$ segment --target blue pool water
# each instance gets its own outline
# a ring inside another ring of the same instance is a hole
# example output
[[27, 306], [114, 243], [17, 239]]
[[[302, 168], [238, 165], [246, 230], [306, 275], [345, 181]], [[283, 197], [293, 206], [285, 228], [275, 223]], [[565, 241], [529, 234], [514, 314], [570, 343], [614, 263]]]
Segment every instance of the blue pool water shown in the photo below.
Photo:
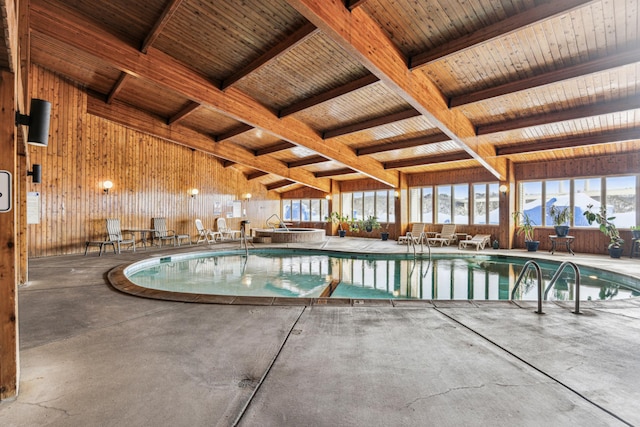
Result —
[[[133, 264], [123, 271], [130, 281], [141, 287], [171, 292], [216, 295], [317, 298], [323, 296], [338, 298], [386, 299], [463, 300], [508, 300], [517, 277], [526, 260], [514, 257], [475, 255], [471, 256], [434, 256], [432, 260], [402, 254], [384, 255], [361, 255], [303, 250], [252, 250], [246, 258], [244, 252], [211, 252], [152, 259]], [[604, 300], [626, 298], [640, 294], [640, 280], [592, 268], [581, 267], [581, 300]], [[567, 269], [549, 293], [548, 300], [573, 300], [575, 281], [573, 270]], [[536, 282], [533, 274], [531, 280], [526, 280], [519, 286], [515, 299], [536, 300]], [[540, 260], [545, 285], [560, 264]]]

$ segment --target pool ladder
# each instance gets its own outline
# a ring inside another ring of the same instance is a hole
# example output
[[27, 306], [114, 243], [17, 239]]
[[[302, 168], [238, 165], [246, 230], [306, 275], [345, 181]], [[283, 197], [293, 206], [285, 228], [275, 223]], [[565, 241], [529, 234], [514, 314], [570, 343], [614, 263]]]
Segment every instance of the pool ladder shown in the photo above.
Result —
[[276, 226], [269, 222], [272, 218], [274, 218], [278, 220], [277, 225], [287, 230], [288, 232], [288, 229], [286, 225], [282, 220], [277, 214], [272, 214], [265, 222], [267, 226], [272, 228], [275, 232]]
[[[546, 301], [548, 293], [567, 266], [571, 267], [574, 271], [576, 280], [575, 281], [575, 308], [573, 312], [575, 314], [581, 314], [579, 304], [580, 306], [580, 272], [578, 267], [575, 263], [568, 261], [564, 261], [558, 268], [552, 277], [544, 291], [544, 298]], [[535, 260], [528, 260], [524, 265], [522, 270], [516, 281], [511, 294], [511, 300], [513, 300], [517, 289], [529, 267], [534, 268], [537, 276], [537, 309], [536, 313], [540, 314], [544, 314], [542, 310], [543, 291], [542, 288], [542, 275], [540, 266]]]

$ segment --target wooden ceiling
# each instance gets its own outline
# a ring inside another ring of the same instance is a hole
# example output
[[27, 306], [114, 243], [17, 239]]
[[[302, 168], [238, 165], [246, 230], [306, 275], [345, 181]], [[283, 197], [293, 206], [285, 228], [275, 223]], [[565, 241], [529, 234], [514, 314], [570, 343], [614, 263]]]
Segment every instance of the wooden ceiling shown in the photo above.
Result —
[[474, 0], [461, 2], [445, 0], [366, 0], [345, 2], [322, 0], [31, 0], [29, 15], [31, 61], [84, 86], [91, 95], [89, 112], [212, 154], [274, 191], [283, 191], [304, 185], [329, 192], [330, 181], [371, 177], [393, 188], [399, 185], [400, 174], [483, 166], [497, 178], [505, 179], [507, 158], [515, 162], [562, 159], [639, 150], [640, 144], [640, 14], [637, 1], [619, 0], [582, 1]]

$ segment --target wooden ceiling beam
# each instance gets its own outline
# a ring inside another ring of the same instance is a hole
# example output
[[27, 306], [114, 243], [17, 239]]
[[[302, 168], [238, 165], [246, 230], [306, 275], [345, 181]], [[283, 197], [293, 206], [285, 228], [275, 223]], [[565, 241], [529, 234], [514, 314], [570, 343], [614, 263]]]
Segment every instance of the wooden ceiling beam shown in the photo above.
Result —
[[420, 166], [439, 163], [451, 162], [470, 159], [469, 154], [463, 151], [454, 152], [446, 154], [420, 157], [405, 159], [390, 161], [384, 163], [384, 167], [388, 169], [396, 169], [405, 167]]
[[498, 147], [496, 150], [497, 155], [504, 156], [537, 152], [541, 151], [563, 149], [591, 145], [611, 143], [616, 143], [635, 140], [640, 140], [640, 128], [633, 128], [629, 129], [625, 129], [594, 135], [587, 135], [570, 138], [555, 138], [527, 143], [523, 143], [515, 145]]
[[319, 31], [312, 23], [307, 23], [292, 34], [270, 49], [262, 55], [252, 61], [246, 66], [224, 80], [220, 86], [223, 91], [251, 73], [256, 71], [269, 62], [283, 55]]
[[266, 173], [268, 172], [260, 171], [255, 171], [245, 175], [247, 180], [253, 180], [270, 174]]
[[131, 76], [125, 73], [121, 73], [120, 77], [119, 78], [112, 88], [110, 92], [107, 97], [106, 102], [110, 104], [118, 95], [120, 93], [124, 86], [126, 82], [130, 77]]
[[374, 74], [370, 74], [356, 80], [301, 101], [288, 107], [281, 109], [278, 115], [281, 118], [309, 108], [352, 92], [367, 87], [380, 81]]
[[154, 26], [141, 45], [140, 50], [143, 53], [147, 53], [148, 49], [154, 42], [161, 33], [166, 25], [177, 10], [180, 6], [183, 0], [171, 0], [163, 12], [159, 19], [155, 22]]
[[146, 56], [108, 32], [87, 21], [74, 10], [61, 4], [48, 4], [45, 8], [39, 3], [32, 3], [31, 12], [32, 30], [53, 38], [91, 55], [126, 73], [151, 81], [238, 121], [260, 129], [284, 140], [306, 148], [330, 159], [337, 161], [387, 185], [394, 187], [398, 186], [398, 175], [383, 168], [381, 163], [371, 158], [358, 158], [349, 147], [335, 140], [324, 140], [310, 127], [304, 123], [291, 117], [280, 118], [261, 103], [233, 87], [223, 92], [210, 79], [151, 46]]
[[222, 164], [224, 168], [226, 168], [234, 166], [236, 164], [237, 164], [236, 162], [224, 159], [222, 159]]
[[215, 137], [216, 142], [219, 142], [230, 139], [234, 137], [249, 131], [253, 129], [253, 127], [249, 125], [244, 124], [240, 124], [240, 125], [226, 132]]
[[597, 0], [568, 0], [547, 2], [491, 25], [486, 26], [476, 31], [445, 43], [433, 49], [413, 56], [409, 61], [409, 66], [412, 70], [461, 52], [479, 45], [504, 36], [519, 30], [523, 28], [568, 12], [595, 2]]
[[325, 162], [330, 160], [321, 156], [312, 156], [305, 158], [287, 163], [288, 168], [292, 168], [299, 167], [314, 164]]
[[333, 176], [346, 175], [355, 173], [359, 173], [358, 172], [350, 168], [343, 168], [339, 169], [324, 171], [319, 171], [314, 173], [314, 176], [318, 178], [329, 177]]
[[210, 138], [194, 130], [178, 124], [167, 125], [164, 119], [142, 111], [116, 100], [110, 105], [93, 96], [88, 96], [87, 103], [87, 112], [124, 126], [159, 138], [213, 155], [222, 159], [237, 163], [258, 170], [276, 175], [325, 192], [330, 191], [330, 181], [316, 178], [312, 173], [301, 169], [289, 169], [285, 164], [270, 157], [266, 157], [257, 162], [253, 152], [233, 143], [226, 141], [216, 143]]
[[178, 112], [172, 116], [167, 120], [167, 124], [170, 125], [183, 119], [196, 110], [202, 106], [198, 103], [194, 102], [190, 102]]
[[532, 76], [489, 88], [478, 90], [451, 98], [449, 102], [450, 107], [453, 108], [517, 92], [547, 85], [570, 79], [604, 71], [634, 63], [640, 62], [640, 49], [631, 49], [583, 63]]
[[552, 112], [525, 117], [519, 119], [500, 122], [479, 126], [477, 128], [477, 135], [483, 135], [536, 126], [544, 125], [566, 121], [575, 120], [602, 115], [621, 112], [636, 109], [640, 109], [640, 98], [636, 97], [629, 98], [610, 102], [584, 106], [567, 110]]
[[346, 0], [345, 5], [346, 3], [346, 7], [350, 10], [352, 10], [356, 8], [364, 5], [367, 1], [368, 0]]
[[255, 150], [255, 156], [260, 156], [276, 152], [281, 151], [295, 147], [296, 145], [286, 141], [281, 141], [281, 142], [274, 144], [270, 146]]
[[440, 143], [451, 139], [444, 133], [439, 132], [436, 134], [427, 136], [423, 136], [409, 139], [379, 144], [356, 149], [356, 155], [360, 156], [396, 150]]
[[286, 180], [283, 180], [272, 183], [266, 185], [266, 189], [269, 191], [284, 187], [290, 185], [295, 184], [295, 182], [288, 180], [284, 179]]
[[[339, 2], [333, 1], [303, 0], [287, 0], [287, 3], [314, 24], [377, 77], [393, 92], [400, 96], [410, 105], [451, 138], [453, 142], [465, 151], [498, 179], [505, 179], [507, 171], [506, 162], [495, 157], [495, 149], [492, 144], [476, 137], [474, 124], [458, 109], [449, 109], [448, 100], [428, 76], [419, 70], [412, 72], [408, 69], [407, 60], [379, 26], [365, 11], [362, 7], [350, 11]], [[353, 166], [339, 159], [349, 167]]]
[[323, 138], [326, 139], [344, 135], [357, 132], [375, 127], [380, 126], [415, 117], [422, 115], [414, 109], [409, 109], [401, 112], [390, 114], [361, 122], [327, 131], [323, 133]]

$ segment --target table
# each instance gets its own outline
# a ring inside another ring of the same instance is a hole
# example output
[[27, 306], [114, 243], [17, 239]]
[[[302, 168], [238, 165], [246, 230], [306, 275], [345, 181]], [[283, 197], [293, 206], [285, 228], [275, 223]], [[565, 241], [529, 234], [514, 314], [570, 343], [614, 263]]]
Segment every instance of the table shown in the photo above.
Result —
[[550, 251], [552, 255], [556, 249], [556, 245], [557, 241], [561, 241], [564, 240], [565, 246], [567, 250], [567, 252], [572, 253], [570, 254], [575, 255], [571, 248], [571, 244], [572, 244], [575, 238], [574, 236], [569, 236], [571, 235], [564, 236], [550, 235], [549, 238], [551, 241], [551, 247]]
[[153, 241], [153, 235], [154, 229], [122, 229], [123, 233], [134, 233], [132, 234], [139, 233], [140, 235], [140, 239], [146, 251], [147, 241], [147, 234], [150, 233], [152, 234], [152, 243]]

